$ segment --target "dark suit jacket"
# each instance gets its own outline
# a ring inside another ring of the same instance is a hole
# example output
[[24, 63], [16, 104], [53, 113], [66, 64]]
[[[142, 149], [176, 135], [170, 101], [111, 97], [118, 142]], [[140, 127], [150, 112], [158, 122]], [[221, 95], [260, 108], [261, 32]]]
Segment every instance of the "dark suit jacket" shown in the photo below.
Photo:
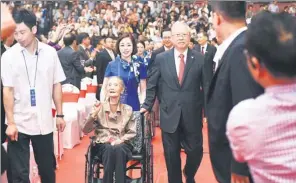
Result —
[[151, 68], [151, 66], [154, 62], [157, 54], [164, 52], [165, 52], [165, 49], [163, 45], [162, 47], [161, 47], [157, 49], [152, 52], [150, 62], [147, 69], [150, 70]]
[[67, 46], [65, 47], [59, 51], [58, 50], [58, 55], [65, 74], [66, 76], [66, 80], [61, 83], [64, 84], [69, 83], [79, 88], [80, 89], [81, 80], [84, 73], [85, 73], [84, 68], [81, 64], [80, 60], [80, 56], [79, 53], [75, 52], [71, 47]]
[[[94, 65], [94, 61], [90, 59], [84, 48], [80, 45], [79, 45], [78, 49], [77, 53], [78, 52], [80, 57], [80, 61], [84, 60], [84, 62], [83, 66], [86, 67], [92, 66]], [[93, 73], [85, 73], [85, 76], [88, 77], [92, 78]]]
[[[5, 142], [6, 136], [6, 132], [5, 134], [6, 129], [7, 125], [6, 127], [5, 120], [5, 112], [3, 100], [3, 92], [1, 92], [1, 144]], [[1, 42], [1, 57], [2, 55], [6, 50], [5, 46], [4, 48], [4, 44], [5, 43]], [[3, 91], [3, 86], [1, 81], [1, 91]]]
[[203, 95], [200, 89], [203, 82], [203, 64], [204, 56], [197, 52], [188, 49], [186, 64], [182, 84], [180, 87], [176, 70], [174, 55], [174, 49], [158, 54], [152, 66], [150, 75], [149, 76], [147, 84], [146, 97], [145, 101], [142, 107], [150, 111], [153, 106], [156, 95], [160, 105], [160, 126], [163, 131], [170, 133], [176, 132], [181, 116], [186, 124], [187, 131], [195, 130], [202, 127], [202, 113], [201, 115], [203, 100]]
[[[219, 152], [219, 147], [223, 147], [228, 146], [230, 154], [230, 149], [228, 140], [226, 136], [226, 123], [230, 112], [232, 108], [242, 100], [255, 97], [263, 93], [263, 88], [258, 85], [253, 79], [250, 74], [248, 70], [245, 56], [243, 52], [245, 48], [244, 44], [245, 40], [245, 32], [238, 35], [225, 52], [213, 77], [209, 90], [207, 97], [208, 124], [209, 134], [209, 143], [213, 145]], [[248, 176], [249, 174], [247, 165], [245, 164], [237, 163], [232, 157], [231, 166], [232, 172], [242, 175]], [[226, 159], [221, 159], [221, 161], [229, 161]]]
[[[97, 81], [99, 85], [102, 84], [103, 84], [104, 77], [106, 68], [107, 68], [109, 62], [113, 60], [106, 49], [103, 49], [102, 51], [98, 53], [96, 57], [96, 61], [94, 63], [96, 67], [96, 69]], [[100, 93], [100, 89], [98, 88], [96, 95], [97, 99], [99, 99]]]
[[[209, 44], [207, 44], [207, 48], [206, 48], [204, 56], [205, 56], [204, 63], [204, 68], [205, 80], [204, 87], [205, 101], [206, 99], [206, 95], [208, 92], [209, 88], [213, 75], [214, 65], [214, 61], [213, 61], [215, 54], [217, 50], [217, 48]], [[194, 48], [195, 51], [201, 52], [201, 50], [200, 45], [195, 45]]]

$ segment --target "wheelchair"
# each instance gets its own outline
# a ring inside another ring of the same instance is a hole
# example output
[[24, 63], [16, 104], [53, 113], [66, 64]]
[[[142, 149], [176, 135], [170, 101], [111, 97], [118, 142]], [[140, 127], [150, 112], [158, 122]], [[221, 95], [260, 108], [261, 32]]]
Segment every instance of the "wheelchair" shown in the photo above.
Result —
[[[132, 153], [132, 158], [128, 161], [132, 161], [131, 165], [127, 166], [127, 171], [131, 170], [140, 169], [141, 175], [139, 178], [131, 178], [127, 176], [127, 183], [153, 183], [153, 147], [151, 142], [152, 138], [152, 130], [151, 126], [150, 121], [146, 120], [143, 114], [139, 114], [140, 120], [137, 120], [138, 124], [137, 125], [137, 136], [132, 140], [141, 142], [141, 147], [136, 150], [134, 149]], [[85, 166], [85, 183], [102, 183], [103, 178], [102, 174], [103, 170], [103, 166], [101, 161], [99, 157], [94, 153], [95, 145], [94, 137], [90, 137], [91, 141], [89, 146], [85, 155], [86, 159]]]

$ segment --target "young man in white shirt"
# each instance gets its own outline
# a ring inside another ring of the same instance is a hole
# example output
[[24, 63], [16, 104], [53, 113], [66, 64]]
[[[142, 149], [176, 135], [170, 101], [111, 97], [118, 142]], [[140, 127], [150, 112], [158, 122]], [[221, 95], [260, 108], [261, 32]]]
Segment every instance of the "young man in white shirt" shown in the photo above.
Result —
[[14, 19], [17, 25], [14, 34], [17, 43], [3, 54], [1, 60], [1, 76], [3, 84], [4, 105], [6, 114], [6, 120], [7, 128], [6, 133], [8, 137], [8, 149], [9, 163], [8, 176], [9, 182], [16, 182], [25, 183], [30, 182], [29, 177], [29, 165], [30, 151], [29, 144], [32, 143], [35, 158], [39, 171], [42, 183], [55, 183], [55, 161], [53, 145], [53, 137], [54, 123], [52, 115], [52, 100], [54, 101], [57, 111], [57, 115], [56, 126], [59, 131], [63, 131], [65, 127], [62, 110], [62, 90], [60, 82], [66, 79], [55, 49], [45, 44], [38, 41], [35, 36], [37, 31], [36, 20], [34, 13], [25, 9], [21, 9], [15, 13]]

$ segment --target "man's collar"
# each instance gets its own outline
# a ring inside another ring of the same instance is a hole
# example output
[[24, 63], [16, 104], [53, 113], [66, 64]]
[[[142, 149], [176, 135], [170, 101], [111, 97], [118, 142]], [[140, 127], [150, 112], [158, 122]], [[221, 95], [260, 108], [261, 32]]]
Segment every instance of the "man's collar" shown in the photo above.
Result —
[[[181, 53], [175, 48], [174, 47], [175, 56], [179, 57]], [[182, 53], [185, 57], [187, 56], [188, 48]]]
[[[43, 47], [42, 42], [40, 42], [36, 37], [35, 39], [37, 42], [37, 46], [35, 50], [33, 51], [39, 53], [42, 49]], [[23, 47], [19, 44], [21, 52], [23, 51], [27, 51], [28, 50], [24, 47]]]
[[165, 50], [165, 51], [170, 50], [174, 47], [172, 46], [169, 48], [165, 46], [163, 46]]
[[85, 50], [86, 50], [86, 47], [82, 44], [80, 44], [81, 47]]

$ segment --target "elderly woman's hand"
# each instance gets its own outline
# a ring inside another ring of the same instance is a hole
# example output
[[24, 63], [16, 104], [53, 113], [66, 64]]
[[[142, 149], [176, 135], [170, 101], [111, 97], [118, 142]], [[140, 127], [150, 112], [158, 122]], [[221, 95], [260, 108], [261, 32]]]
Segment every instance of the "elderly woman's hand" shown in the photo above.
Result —
[[100, 109], [101, 109], [101, 105], [100, 101], [97, 101], [94, 105], [92, 110], [91, 115], [93, 118], [96, 118], [98, 113], [99, 113]]
[[112, 146], [121, 144], [122, 143], [124, 142], [120, 139], [118, 139], [111, 142], [111, 144]]

